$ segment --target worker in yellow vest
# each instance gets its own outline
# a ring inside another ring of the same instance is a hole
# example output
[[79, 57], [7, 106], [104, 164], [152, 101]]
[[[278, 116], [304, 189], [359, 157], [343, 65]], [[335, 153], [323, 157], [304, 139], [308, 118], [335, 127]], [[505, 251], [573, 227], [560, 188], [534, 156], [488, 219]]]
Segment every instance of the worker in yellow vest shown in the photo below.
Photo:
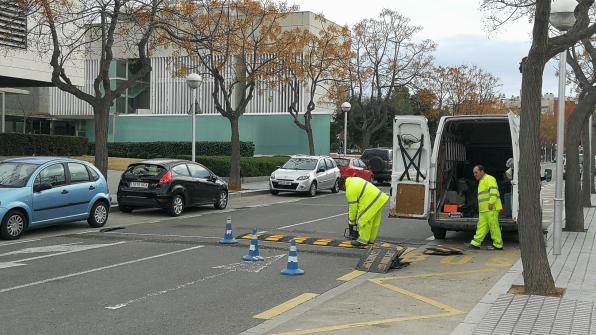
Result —
[[[359, 177], [349, 177], [344, 181], [340, 181], [339, 185], [340, 189], [346, 192], [346, 196], [349, 206], [349, 228], [351, 237], [357, 238], [357, 240], [352, 241], [352, 245], [360, 247], [375, 243], [382, 219], [382, 210], [390, 197], [371, 183]], [[356, 234], [355, 225], [358, 225], [358, 237]]]
[[483, 165], [478, 165], [473, 168], [473, 172], [475, 179], [479, 181], [478, 190], [478, 202], [479, 218], [475, 235], [470, 244], [470, 249], [479, 249], [486, 235], [490, 232], [493, 245], [492, 250], [503, 250], [503, 242], [499, 222], [499, 213], [502, 207], [498, 186], [495, 178], [485, 173]]

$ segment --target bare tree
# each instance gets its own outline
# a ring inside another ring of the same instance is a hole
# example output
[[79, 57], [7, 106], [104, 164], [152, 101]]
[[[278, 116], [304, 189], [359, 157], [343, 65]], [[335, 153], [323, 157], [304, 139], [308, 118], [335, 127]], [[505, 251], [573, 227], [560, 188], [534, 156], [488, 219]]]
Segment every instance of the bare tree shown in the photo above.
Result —
[[585, 38], [578, 45], [574, 46], [567, 52], [568, 62], [574, 71], [571, 78], [579, 88], [579, 101], [574, 111], [570, 114], [565, 135], [566, 166], [565, 171], [565, 198], [566, 230], [584, 232], [584, 220], [583, 209], [584, 205], [591, 206], [590, 193], [591, 195], [590, 181], [592, 180], [591, 175], [587, 170], [583, 176], [584, 182], [582, 191], [581, 177], [579, 165], [579, 148], [582, 130], [584, 134], [583, 148], [584, 152], [584, 168], [588, 170], [590, 162], [590, 145], [586, 139], [589, 125], [589, 118], [592, 114], [596, 105], [596, 75], [594, 71], [596, 62], [596, 51], [590, 38]]
[[173, 42], [178, 52], [198, 58], [197, 70], [205, 73], [208, 79], [214, 82], [211, 94], [216, 110], [230, 121], [232, 150], [229, 187], [232, 191], [241, 189], [240, 176], [240, 138], [239, 121], [252, 99], [259, 91], [269, 89], [268, 84], [279, 75], [280, 68], [277, 63], [278, 59], [286, 58], [290, 54], [296, 55], [296, 43], [289, 31], [283, 31], [280, 23], [294, 7], [268, 0], [263, 1], [247, 0], [198, 1], [182, 0], [171, 5], [173, 9], [163, 28], [165, 32], [164, 37]]
[[[590, 25], [588, 11], [595, 0], [580, 0], [575, 12], [576, 20], [574, 27], [564, 34], [559, 36], [549, 38], [549, 19], [551, 0], [538, 0], [534, 5], [527, 1], [522, 4], [512, 4], [512, 9], [521, 8], [525, 10], [532, 10], [533, 25], [532, 44], [527, 57], [522, 60], [521, 66], [522, 78], [520, 142], [520, 183], [519, 187], [520, 195], [520, 208], [524, 208], [519, 217], [519, 230], [521, 251], [525, 289], [527, 294], [548, 294], [554, 291], [554, 283], [547, 257], [541, 229], [541, 211], [539, 199], [536, 195], [540, 193], [540, 159], [539, 136], [543, 74], [546, 63], [557, 54], [573, 45], [578, 41], [593, 35], [596, 30], [596, 25]], [[492, 1], [500, 3], [506, 3], [510, 1]]]
[[369, 147], [372, 135], [385, 126], [389, 115], [389, 105], [395, 90], [401, 87], [407, 87], [429, 70], [432, 62], [431, 52], [435, 50], [435, 43], [429, 40], [414, 42], [414, 35], [420, 31], [421, 27], [411, 25], [410, 20], [394, 11], [386, 9], [380, 13], [379, 18], [362, 20], [353, 27], [352, 36], [352, 46], [353, 54], [350, 74], [352, 99], [363, 111], [359, 127], [362, 133], [362, 148]]
[[[298, 55], [291, 55], [289, 59], [282, 60], [282, 65], [287, 69], [283, 84], [287, 86], [291, 95], [288, 111], [296, 125], [305, 131], [307, 135], [310, 155], [315, 155], [315, 147], [311, 122], [312, 118], [312, 113], [317, 107], [317, 103], [324, 99], [332, 100], [334, 84], [347, 81], [348, 75], [348, 69], [344, 61], [350, 58], [350, 33], [348, 27], [340, 27], [325, 21], [324, 16], [317, 16], [317, 20], [321, 25], [321, 30], [316, 34], [307, 30], [297, 31], [296, 40], [303, 40], [297, 47], [304, 51]], [[302, 111], [302, 100], [306, 98], [306, 110]]]
[[[86, 102], [92, 107], [95, 121], [95, 163], [99, 170], [107, 177], [108, 160], [107, 143], [107, 125], [110, 105], [138, 80], [146, 76], [151, 70], [149, 58], [151, 47], [151, 39], [157, 25], [157, 17], [164, 0], [104, 0], [100, 1], [88, 0], [57, 1], [45, 0], [17, 0], [25, 14], [32, 19], [29, 29], [29, 41], [42, 54], [51, 53], [52, 84]], [[91, 53], [98, 53], [92, 56], [99, 58], [99, 66], [93, 82], [93, 91], [89, 93], [73, 83], [68, 68], [68, 64], [86, 58]], [[115, 58], [114, 50], [131, 51], [138, 60], [137, 71], [126, 80], [119, 81], [118, 86], [110, 85], [109, 68]]]

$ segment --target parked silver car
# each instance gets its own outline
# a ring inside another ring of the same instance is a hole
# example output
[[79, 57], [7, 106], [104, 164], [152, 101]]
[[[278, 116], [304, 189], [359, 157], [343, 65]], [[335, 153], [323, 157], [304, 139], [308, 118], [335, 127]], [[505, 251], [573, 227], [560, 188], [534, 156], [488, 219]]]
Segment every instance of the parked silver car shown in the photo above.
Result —
[[340, 172], [334, 160], [327, 156], [301, 156], [293, 156], [283, 166], [272, 173], [270, 179], [270, 188], [271, 194], [276, 195], [280, 192], [295, 192], [306, 193], [313, 198], [316, 195], [318, 190], [327, 189], [335, 193], [339, 192], [338, 183], [340, 176]]

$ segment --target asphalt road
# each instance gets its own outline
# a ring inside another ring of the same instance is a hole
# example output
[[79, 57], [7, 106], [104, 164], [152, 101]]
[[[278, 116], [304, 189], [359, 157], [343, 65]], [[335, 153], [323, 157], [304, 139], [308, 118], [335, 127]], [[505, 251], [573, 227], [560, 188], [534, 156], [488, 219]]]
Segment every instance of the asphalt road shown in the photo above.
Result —
[[[353, 270], [363, 250], [318, 246], [299, 245], [299, 265], [307, 273], [303, 276], [291, 277], [279, 275], [287, 261], [288, 243], [261, 242], [261, 254], [266, 260], [255, 264], [242, 262], [242, 256], [247, 253], [249, 240], [229, 247], [220, 245], [216, 242], [223, 237], [226, 218], [232, 216], [234, 235], [250, 233], [253, 227], [262, 232], [313, 237], [323, 239], [343, 239], [343, 232], [347, 224], [347, 208], [343, 194], [322, 193], [316, 199], [292, 195], [273, 196], [265, 195], [235, 200], [227, 210], [196, 209], [187, 211], [181, 218], [171, 218], [157, 210], [145, 210], [128, 214], [113, 212], [106, 228], [118, 228], [105, 232], [90, 228], [83, 222], [29, 232], [19, 241], [0, 241], [0, 312], [1, 334], [236, 334], [263, 322], [253, 316], [306, 292], [321, 294], [341, 284], [337, 278]], [[400, 243], [411, 248], [424, 245], [431, 234], [425, 221], [384, 219], [378, 239]]]

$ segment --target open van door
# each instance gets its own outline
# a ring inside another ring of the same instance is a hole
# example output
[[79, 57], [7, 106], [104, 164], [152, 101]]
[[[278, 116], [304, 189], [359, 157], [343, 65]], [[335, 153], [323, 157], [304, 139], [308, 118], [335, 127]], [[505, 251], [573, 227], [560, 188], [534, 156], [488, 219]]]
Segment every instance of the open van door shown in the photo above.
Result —
[[508, 113], [508, 114], [512, 144], [514, 167], [513, 172], [513, 180], [511, 181], [512, 187], [511, 201], [512, 217], [513, 221], [517, 222], [518, 213], [519, 209], [519, 186], [518, 182], [519, 170], [519, 155], [520, 157], [519, 142], [520, 120], [519, 116], [511, 112]]
[[391, 184], [392, 190], [389, 217], [425, 218], [428, 216], [430, 195], [429, 188], [431, 157], [432, 147], [426, 118], [422, 116], [396, 116], [393, 125], [393, 160]]

